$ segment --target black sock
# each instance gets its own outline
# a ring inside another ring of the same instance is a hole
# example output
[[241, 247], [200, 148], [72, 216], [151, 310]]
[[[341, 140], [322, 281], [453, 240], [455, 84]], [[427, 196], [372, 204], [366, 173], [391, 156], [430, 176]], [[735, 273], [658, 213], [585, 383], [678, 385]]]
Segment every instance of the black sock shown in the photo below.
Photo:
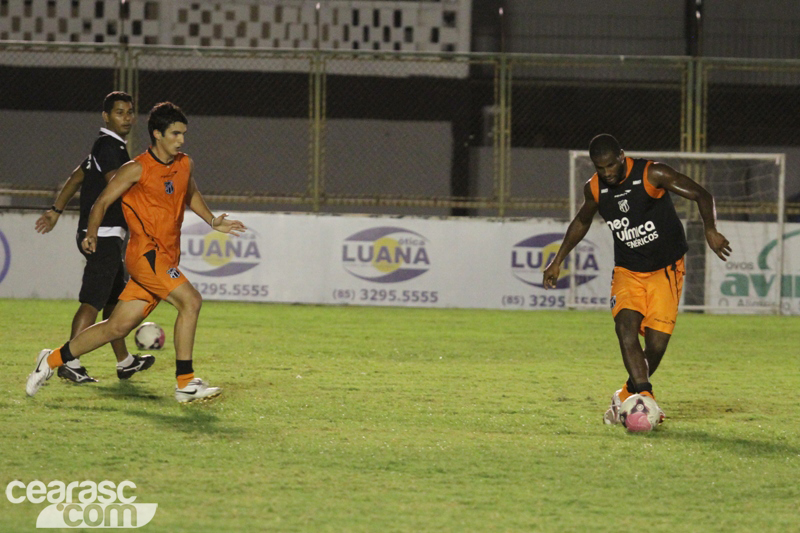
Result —
[[635, 385], [632, 378], [630, 377], [629, 377], [626, 383], [627, 389], [629, 392], [633, 392], [635, 389]]
[[629, 390], [630, 392], [637, 393], [648, 392], [652, 395], [652, 384], [648, 381], [638, 384], [634, 384], [634, 388]]
[[176, 360], [176, 376], [184, 375], [193, 373], [192, 360]]
[[72, 354], [70, 348], [69, 341], [62, 346], [60, 350], [62, 362], [65, 364], [71, 361], [76, 359]]

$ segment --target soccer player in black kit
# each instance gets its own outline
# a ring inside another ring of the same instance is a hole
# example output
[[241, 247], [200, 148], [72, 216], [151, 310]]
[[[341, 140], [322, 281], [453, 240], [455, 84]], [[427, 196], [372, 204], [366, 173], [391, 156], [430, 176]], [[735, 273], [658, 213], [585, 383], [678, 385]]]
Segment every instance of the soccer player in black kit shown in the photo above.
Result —
[[[105, 125], [100, 131], [87, 158], [71, 175], [60, 191], [53, 206], [37, 220], [35, 227], [39, 233], [47, 233], [54, 228], [60, 215], [75, 193], [80, 189], [80, 215], [76, 240], [79, 251], [85, 256], [86, 260], [79, 297], [80, 305], [74, 316], [71, 327], [71, 338], [94, 323], [101, 309], [104, 319], [109, 317], [126, 282], [126, 275], [123, 263], [124, 240], [127, 234], [127, 226], [118, 201], [108, 209], [98, 233], [97, 251], [93, 254], [85, 254], [80, 245], [85, 236], [90, 210], [95, 201], [119, 168], [130, 160], [126, 139], [132, 128], [134, 118], [133, 99], [126, 92], [116, 91], [105, 96], [102, 115]], [[111, 343], [117, 362], [117, 374], [120, 379], [127, 379], [137, 372], [150, 368], [156, 359], [151, 355], [133, 355], [129, 353], [124, 339], [117, 339]], [[59, 377], [79, 384], [97, 382], [77, 360], [58, 369]]]
[[[591, 140], [589, 152], [597, 173], [584, 185], [584, 203], [568, 228], [559, 251], [544, 271], [543, 282], [545, 288], [554, 288], [560, 274], [560, 266], [568, 254], [587, 234], [596, 213], [600, 213], [613, 233], [615, 265], [612, 278], [611, 303], [616, 332], [628, 378], [622, 388], [614, 393], [611, 405], [604, 415], [604, 423], [619, 424], [619, 407], [626, 398], [637, 393], [654, 397], [650, 377], [656, 370], [665, 352], [675, 326], [684, 277], [684, 256], [688, 249], [684, 229], [671, 201], [670, 192], [696, 202], [708, 245], [723, 262], [731, 253], [729, 241], [716, 230], [716, 215], [713, 196], [704, 188], [687, 176], [662, 163], [626, 157], [617, 140], [609, 134], [601, 134]], [[640, 345], [639, 335], [644, 336], [644, 348]]]

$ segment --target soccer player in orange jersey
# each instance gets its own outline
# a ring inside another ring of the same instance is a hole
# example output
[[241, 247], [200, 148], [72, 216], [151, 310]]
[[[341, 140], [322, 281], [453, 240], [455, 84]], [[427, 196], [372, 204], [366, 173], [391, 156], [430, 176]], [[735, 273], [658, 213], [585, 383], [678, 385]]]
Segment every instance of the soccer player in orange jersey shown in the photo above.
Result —
[[148, 122], [151, 145], [147, 151], [121, 167], [99, 196], [90, 213], [87, 232], [81, 246], [88, 253], [96, 252], [98, 228], [108, 207], [118, 198], [122, 199], [123, 213], [128, 225], [130, 236], [125, 259], [130, 279], [119, 298], [119, 302], [108, 319], [90, 327], [56, 350], [42, 350], [37, 359], [36, 369], [27, 377], [26, 393], [32, 397], [56, 368], [113, 340], [124, 337], [148, 316], [161, 300], [166, 300], [178, 310], [174, 331], [177, 383], [174, 396], [181, 403], [211, 398], [220, 394], [222, 390], [194, 377], [192, 357], [197, 322], [203, 298], [179, 269], [181, 227], [186, 205], [217, 231], [238, 235], [246, 229], [240, 220], [227, 220], [227, 213], [215, 217], [208, 207], [192, 176], [193, 163], [190, 157], [181, 151], [189, 121], [180, 109], [169, 101], [157, 105], [151, 110]]
[[[613, 272], [611, 294], [612, 313], [625, 367], [629, 376], [625, 385], [612, 396], [612, 404], [604, 416], [604, 423], [615, 424], [619, 422], [619, 405], [633, 393], [654, 396], [650, 378], [657, 368], [665, 352], [675, 325], [682, 288], [684, 271], [683, 257], [688, 249], [684, 229], [671, 201], [670, 192], [696, 202], [703, 222], [708, 245], [724, 262], [731, 253], [729, 241], [716, 229], [716, 215], [713, 196], [704, 188], [687, 176], [664, 164], [646, 160], [627, 158], [616, 139], [610, 135], [602, 134], [591, 140], [589, 152], [597, 173], [584, 186], [584, 203], [570, 224], [557, 254], [543, 272], [544, 288], [555, 288], [560, 274], [560, 266], [568, 254], [586, 236], [596, 213], [600, 213], [613, 232], [615, 267]], [[644, 335], [644, 349], [637, 337]]]

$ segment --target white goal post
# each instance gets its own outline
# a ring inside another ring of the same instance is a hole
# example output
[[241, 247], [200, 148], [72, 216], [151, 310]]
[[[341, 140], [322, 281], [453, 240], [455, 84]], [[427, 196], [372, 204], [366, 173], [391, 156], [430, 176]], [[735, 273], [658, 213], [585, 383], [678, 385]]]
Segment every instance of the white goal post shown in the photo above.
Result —
[[[721, 313], [799, 313], [793, 307], [799, 294], [794, 294], [794, 286], [800, 282], [792, 276], [785, 277], [785, 154], [774, 153], [626, 152], [626, 156], [651, 160], [667, 164], [698, 182], [715, 196], [719, 229], [731, 242], [733, 252], [727, 262], [720, 261], [706, 244], [701, 220], [695, 203], [673, 194], [672, 198], [686, 231], [689, 250], [686, 255], [686, 275], [681, 302], [681, 310]], [[569, 151], [570, 220], [574, 218], [583, 201], [583, 187], [596, 171], [587, 151]], [[569, 306], [575, 308], [598, 308], [599, 305], [582, 303], [580, 282], [576, 266], [567, 273], [570, 278], [568, 298]], [[610, 232], [602, 244], [610, 252], [613, 269], [613, 243]]]

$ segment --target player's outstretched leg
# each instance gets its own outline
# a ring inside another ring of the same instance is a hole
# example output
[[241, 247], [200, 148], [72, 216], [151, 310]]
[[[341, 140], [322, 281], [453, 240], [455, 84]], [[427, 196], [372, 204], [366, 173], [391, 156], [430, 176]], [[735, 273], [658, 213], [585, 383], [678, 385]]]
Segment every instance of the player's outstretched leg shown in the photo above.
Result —
[[85, 329], [72, 339], [56, 350], [42, 350], [37, 358], [37, 365], [34, 371], [29, 375], [26, 385], [26, 391], [29, 396], [34, 396], [43, 383], [55, 373], [55, 368], [63, 366], [70, 361], [79, 357], [113, 340], [123, 338], [143, 319], [146, 302], [134, 300], [123, 302], [118, 305], [110, 318]]
[[40, 388], [54, 373], [50, 367], [47, 360], [48, 356], [51, 354], [52, 350], [44, 349], [39, 354], [36, 359], [36, 365], [33, 372], [28, 376], [26, 386], [26, 392], [28, 396], [34, 396]]
[[146, 370], [152, 366], [155, 362], [155, 357], [149, 354], [137, 355], [128, 354], [128, 357], [122, 361], [118, 362], [116, 368], [118, 378], [122, 380], [128, 379], [136, 373]]

